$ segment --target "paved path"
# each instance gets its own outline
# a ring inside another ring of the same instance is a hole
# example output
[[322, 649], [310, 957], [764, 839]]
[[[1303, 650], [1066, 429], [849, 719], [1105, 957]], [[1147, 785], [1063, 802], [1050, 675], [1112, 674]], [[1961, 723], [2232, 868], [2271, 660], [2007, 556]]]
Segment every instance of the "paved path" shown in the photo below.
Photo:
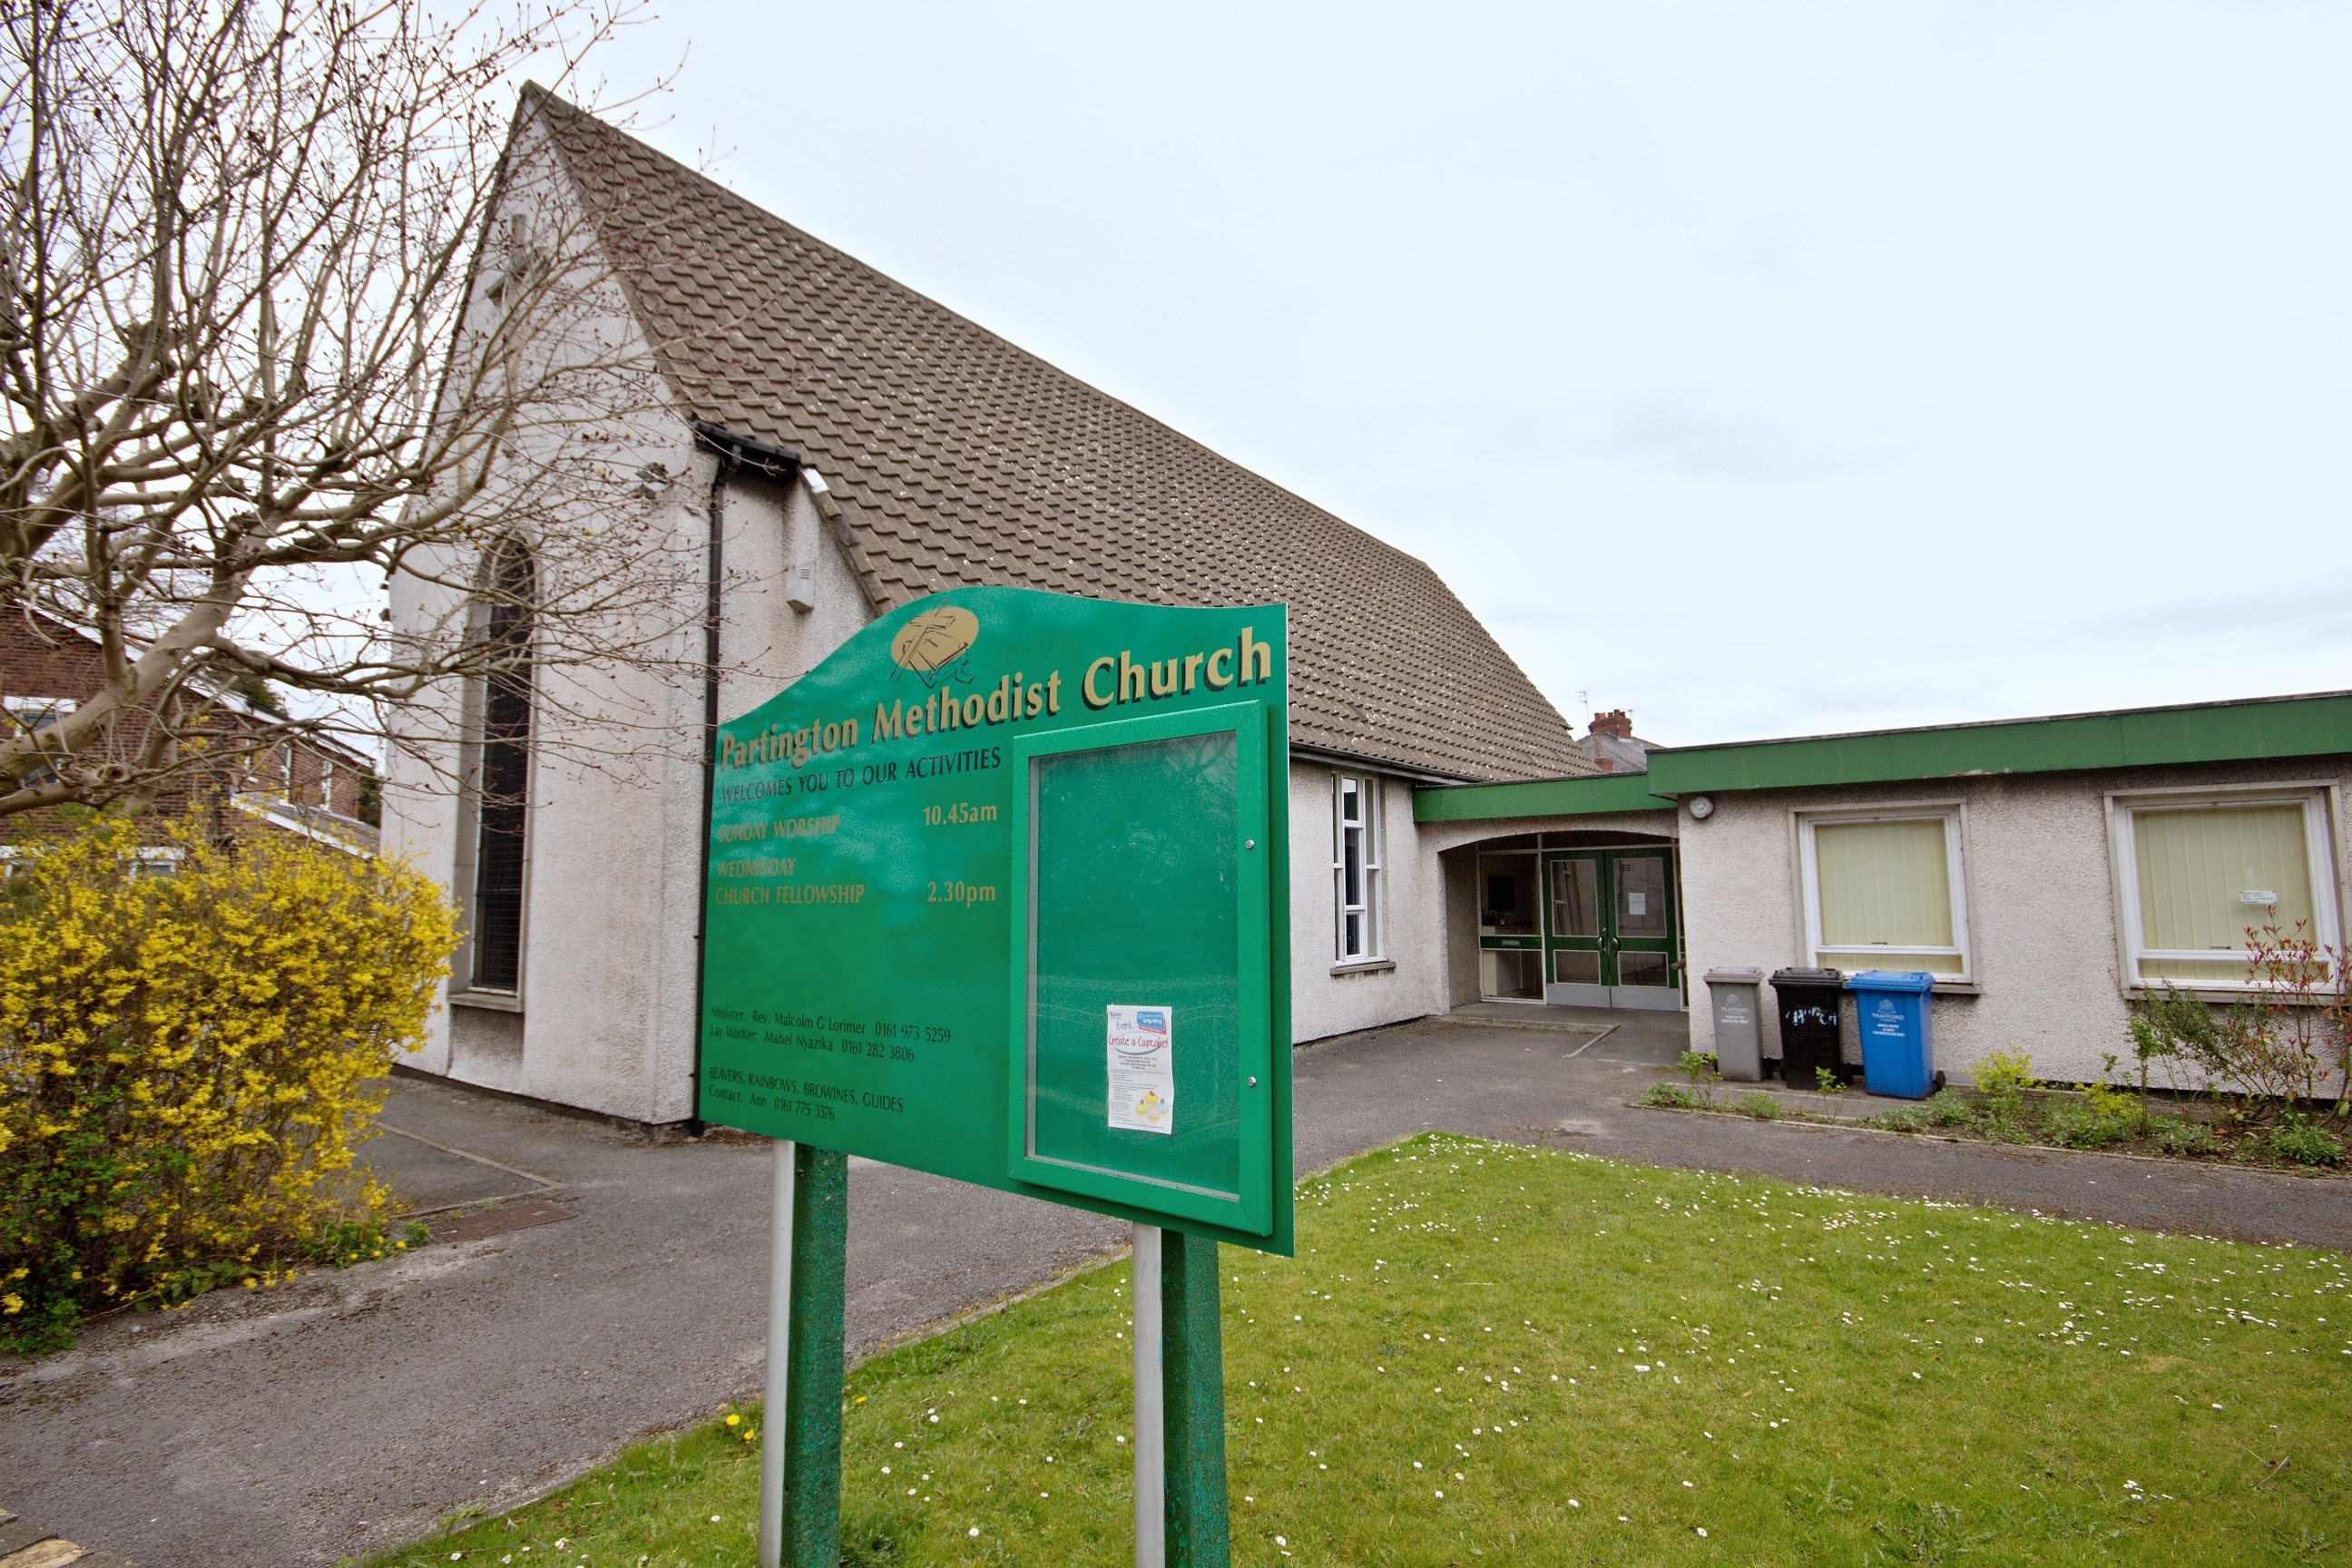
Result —
[[[415, 1537], [446, 1510], [477, 1500], [492, 1509], [544, 1488], [639, 1435], [696, 1419], [759, 1384], [770, 1158], [753, 1141], [648, 1147], [583, 1121], [426, 1083], [401, 1082], [385, 1118], [412, 1137], [385, 1136], [371, 1151], [419, 1205], [509, 1199], [456, 1227], [468, 1238], [257, 1295], [222, 1293], [179, 1315], [100, 1323], [73, 1352], [0, 1369], [0, 1501], [64, 1534], [157, 1568], [328, 1563]], [[1312, 1169], [1416, 1131], [1436, 1128], [1582, 1148], [1607, 1155], [1905, 1194], [1972, 1198], [2150, 1226], [2352, 1248], [2352, 1184], [1626, 1110], [1674, 1044], [1651, 1026], [1608, 1035], [1431, 1022], [1332, 1042], [1297, 1054], [1299, 1169]], [[1097, 1217], [858, 1162], [852, 1170], [848, 1321], [853, 1352], [1002, 1298], [1119, 1246], [1125, 1227]]]

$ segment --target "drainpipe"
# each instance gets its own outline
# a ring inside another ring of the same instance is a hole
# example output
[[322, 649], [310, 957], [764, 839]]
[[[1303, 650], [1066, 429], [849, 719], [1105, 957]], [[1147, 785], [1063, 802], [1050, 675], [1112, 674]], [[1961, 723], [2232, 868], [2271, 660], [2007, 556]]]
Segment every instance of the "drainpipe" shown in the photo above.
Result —
[[716, 748], [720, 697], [719, 679], [723, 608], [723, 514], [728, 481], [740, 470], [788, 485], [800, 470], [801, 454], [726, 431], [716, 425], [697, 419], [692, 426], [698, 449], [715, 455], [717, 462], [708, 503], [707, 569], [704, 626], [703, 751], [697, 931], [693, 1079], [696, 1091], [696, 1114], [689, 1118], [689, 1135], [698, 1135], [703, 1126], [699, 1117], [700, 1047], [709, 887], [708, 851], [714, 807]]

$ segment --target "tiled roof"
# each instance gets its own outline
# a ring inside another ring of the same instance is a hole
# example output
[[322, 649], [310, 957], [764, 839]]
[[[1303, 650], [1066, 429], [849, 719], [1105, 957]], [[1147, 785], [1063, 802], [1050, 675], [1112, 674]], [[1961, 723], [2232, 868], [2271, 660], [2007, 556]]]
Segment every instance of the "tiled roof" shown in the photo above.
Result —
[[1429, 567], [813, 237], [624, 133], [533, 89], [677, 392], [693, 417], [803, 454], [841, 501], [848, 552], [870, 600], [882, 611], [952, 585], [990, 584], [1178, 605], [1286, 601], [1291, 608], [1293, 743], [1468, 779], [1551, 777], [1595, 771], [1564, 720]]

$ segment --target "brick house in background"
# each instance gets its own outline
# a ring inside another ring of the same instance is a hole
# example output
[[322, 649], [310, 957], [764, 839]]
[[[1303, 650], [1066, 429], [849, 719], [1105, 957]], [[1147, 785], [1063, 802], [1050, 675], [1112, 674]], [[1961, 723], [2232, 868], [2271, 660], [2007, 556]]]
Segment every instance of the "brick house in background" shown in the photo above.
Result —
[[[157, 821], [175, 819], [198, 799], [209, 802], [214, 834], [226, 837], [257, 827], [290, 832], [357, 853], [373, 853], [376, 847], [378, 775], [371, 759], [350, 748], [313, 736], [287, 736], [256, 745], [271, 725], [271, 716], [255, 701], [236, 692], [215, 690], [207, 726], [219, 736], [217, 763], [200, 763], [170, 782], [159, 794], [151, 813]], [[102, 652], [95, 638], [49, 616], [18, 611], [0, 615], [0, 704], [8, 734], [21, 727], [37, 730], [100, 691], [103, 686]], [[61, 812], [50, 808], [0, 820], [0, 848], [56, 836], [64, 824]]]
[[1593, 714], [1589, 733], [1579, 744], [1591, 756], [1601, 773], [1640, 773], [1646, 771], [1646, 757], [1654, 743], [1633, 735], [1630, 713], [1621, 709]]

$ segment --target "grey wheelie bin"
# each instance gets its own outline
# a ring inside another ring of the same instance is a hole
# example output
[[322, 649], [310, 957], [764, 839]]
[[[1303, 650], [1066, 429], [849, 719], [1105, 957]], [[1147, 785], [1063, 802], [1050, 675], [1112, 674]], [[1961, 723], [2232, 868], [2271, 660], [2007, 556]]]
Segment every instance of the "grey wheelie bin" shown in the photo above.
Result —
[[1759, 967], [1723, 967], [1708, 970], [1704, 978], [1710, 994], [1717, 1069], [1719, 1076], [1728, 1081], [1755, 1082], [1762, 1079], [1759, 1009], [1759, 991], [1764, 973]]

